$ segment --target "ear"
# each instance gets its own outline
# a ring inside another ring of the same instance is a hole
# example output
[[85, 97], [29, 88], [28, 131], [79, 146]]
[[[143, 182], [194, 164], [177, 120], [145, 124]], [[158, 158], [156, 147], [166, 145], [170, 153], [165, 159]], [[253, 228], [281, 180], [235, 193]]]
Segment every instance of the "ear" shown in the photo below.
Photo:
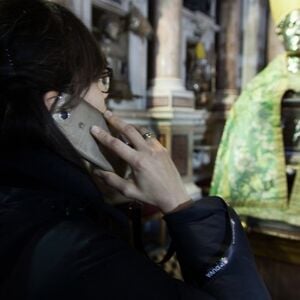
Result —
[[57, 91], [49, 91], [45, 93], [43, 97], [44, 103], [47, 109], [50, 111], [52, 106], [56, 99], [59, 94]]

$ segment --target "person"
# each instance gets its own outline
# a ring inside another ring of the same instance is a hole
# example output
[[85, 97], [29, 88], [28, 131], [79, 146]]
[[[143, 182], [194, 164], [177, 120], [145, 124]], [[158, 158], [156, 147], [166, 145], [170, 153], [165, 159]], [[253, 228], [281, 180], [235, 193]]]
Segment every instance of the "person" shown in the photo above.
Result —
[[[0, 125], [1, 154], [0, 163], [0, 299], [162, 299], [269, 299], [268, 293], [257, 272], [254, 260], [237, 215], [219, 197], [209, 197], [196, 201], [190, 201], [178, 173], [166, 150], [151, 133], [127, 124], [105, 108], [107, 76], [105, 59], [89, 32], [80, 21], [67, 9], [57, 4], [41, 0], [0, 0]], [[143, 255], [137, 252], [108, 225], [111, 219], [121, 223], [117, 210], [104, 202], [97, 184], [97, 177], [129, 198], [155, 205], [163, 212], [182, 270], [184, 282], [172, 278], [159, 267]], [[132, 170], [131, 179], [125, 179], [115, 173], [101, 170], [91, 173], [66, 136], [64, 136], [52, 118], [51, 109], [62, 93], [72, 94], [65, 106], [74, 107], [81, 101], [86, 101], [103, 113], [107, 122], [128, 139], [130, 146], [95, 125], [90, 131], [96, 140], [128, 163]]]

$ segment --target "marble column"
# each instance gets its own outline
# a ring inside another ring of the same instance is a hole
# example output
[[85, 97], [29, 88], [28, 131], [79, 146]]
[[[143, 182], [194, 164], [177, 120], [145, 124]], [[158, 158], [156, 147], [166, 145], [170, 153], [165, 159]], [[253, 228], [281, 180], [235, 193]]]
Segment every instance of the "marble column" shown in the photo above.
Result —
[[157, 40], [157, 42], [155, 46], [156, 50], [156, 63], [155, 78], [179, 78], [180, 73], [180, 67], [178, 63], [180, 58], [180, 53], [181, 47], [180, 43], [181, 39], [181, 20], [182, 0], [166, 0], [164, 1], [156, 1], [155, 20], [155, 29]]
[[242, 89], [246, 86], [255, 75], [265, 66], [266, 60], [266, 56], [264, 51], [267, 39], [267, 30], [268, 26], [267, 21], [267, 10], [268, 4], [267, 0], [244, 0], [243, 5], [243, 42], [242, 65]]
[[230, 108], [239, 95], [241, 83], [241, 63], [242, 65], [241, 54], [242, 12], [242, 0], [224, 0], [218, 1], [217, 14], [217, 18], [216, 22], [220, 27], [217, 34], [216, 45], [217, 52], [216, 55], [216, 97], [210, 109], [210, 115], [207, 124], [206, 140], [210, 150], [210, 162], [208, 174], [212, 175], [213, 169], [218, 147], [220, 142], [223, 130]]
[[148, 92], [149, 100], [148, 106], [154, 108], [163, 107], [173, 109], [171, 108], [177, 107], [194, 108], [194, 97], [192, 92], [186, 90], [180, 77], [181, 75], [181, 57], [182, 37], [182, 9], [183, 7], [182, 0], [154, 0], [152, 3], [154, 7], [154, 27], [155, 35], [153, 61], [153, 78], [151, 82], [151, 87]]
[[241, 85], [241, 66], [242, 62], [241, 57], [241, 39], [242, 41], [241, 32], [242, 16], [241, 12], [243, 0], [223, 0], [219, 2], [217, 22], [220, 27], [217, 37], [216, 46], [217, 51], [216, 74], [216, 98], [211, 110], [211, 119], [214, 121], [215, 133], [211, 135], [211, 144], [216, 150], [219, 143], [220, 137], [219, 132], [222, 132], [228, 112], [239, 94]]
[[242, 0], [221, 0], [219, 6], [219, 17], [217, 21], [220, 27], [220, 29], [217, 40], [217, 47], [218, 51], [217, 56], [216, 81], [216, 85], [218, 100], [230, 104], [236, 99], [240, 89], [240, 73], [241, 61], [240, 57], [241, 47], [241, 4]]
[[195, 128], [202, 125], [203, 113], [194, 109], [194, 96], [193, 92], [186, 89], [181, 76], [182, 65], [183, 61], [182, 56], [182, 47], [186, 47], [182, 32], [183, 26], [183, 15], [182, 17], [183, 4], [183, 0], [155, 0], [151, 2], [154, 15], [154, 44], [152, 64], [151, 68], [153, 77], [150, 88], [148, 91], [148, 110], [157, 130], [161, 143], [167, 148], [180, 173], [190, 197], [198, 200], [201, 196], [201, 189], [194, 184], [192, 157], [193, 157]]

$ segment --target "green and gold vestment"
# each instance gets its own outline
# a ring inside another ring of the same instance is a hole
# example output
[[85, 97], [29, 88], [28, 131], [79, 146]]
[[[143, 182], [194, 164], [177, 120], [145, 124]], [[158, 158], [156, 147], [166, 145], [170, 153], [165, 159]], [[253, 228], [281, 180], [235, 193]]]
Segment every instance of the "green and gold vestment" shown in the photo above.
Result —
[[300, 91], [300, 73], [293, 74], [287, 71], [286, 55], [281, 55], [273, 61], [249, 83], [233, 106], [228, 117], [218, 151], [210, 194], [221, 196], [226, 200], [241, 214], [267, 219], [286, 221], [292, 224], [300, 225], [300, 176], [298, 171], [290, 201], [288, 202], [285, 158], [281, 120], [281, 100], [287, 90]]

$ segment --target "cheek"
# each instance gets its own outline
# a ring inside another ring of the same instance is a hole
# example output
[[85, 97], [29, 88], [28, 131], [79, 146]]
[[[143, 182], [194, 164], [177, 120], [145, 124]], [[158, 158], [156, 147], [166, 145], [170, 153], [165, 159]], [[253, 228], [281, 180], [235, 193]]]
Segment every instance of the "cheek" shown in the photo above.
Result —
[[105, 112], [107, 108], [105, 98], [106, 100], [106, 94], [104, 94], [96, 87], [98, 86], [92, 86], [84, 98], [87, 102], [93, 106], [101, 112]]
[[105, 98], [107, 98], [102, 95], [100, 95], [96, 101], [95, 105], [94, 105], [97, 109], [103, 113], [105, 112], [107, 108]]

